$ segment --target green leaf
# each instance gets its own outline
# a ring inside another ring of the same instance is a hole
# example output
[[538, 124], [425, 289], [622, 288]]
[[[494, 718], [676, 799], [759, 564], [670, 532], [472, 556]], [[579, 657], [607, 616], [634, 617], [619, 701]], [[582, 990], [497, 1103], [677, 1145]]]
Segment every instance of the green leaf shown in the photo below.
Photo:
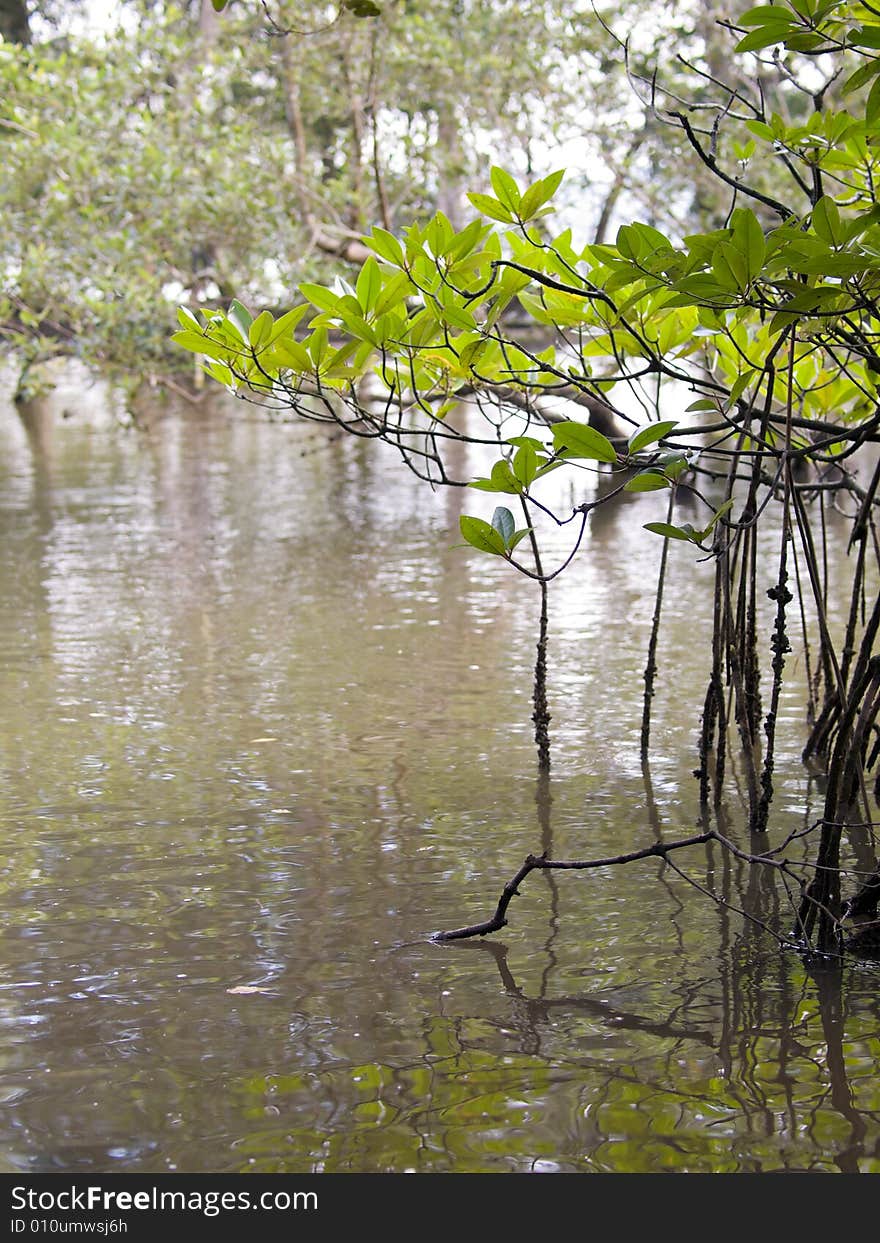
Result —
[[494, 198], [488, 195], [476, 193], [468, 193], [467, 197], [473, 206], [484, 215], [499, 222], [510, 224], [514, 222], [514, 217], [512, 213]]
[[372, 231], [372, 235], [363, 239], [366, 244], [381, 258], [399, 267], [403, 267], [405, 262], [402, 247], [397, 238], [387, 230], [374, 226]]
[[268, 343], [274, 322], [271, 313], [265, 309], [249, 326], [248, 335], [249, 342], [254, 351], [258, 352]]
[[873, 24], [865, 24], [861, 28], [851, 31], [849, 38], [849, 43], [857, 47], [880, 48], [880, 26]]
[[756, 369], [750, 369], [742, 373], [731, 386], [729, 391], [728, 402], [731, 406], [737, 402], [754, 378], [756, 374]]
[[880, 78], [877, 78], [873, 83], [866, 102], [865, 116], [866, 124], [873, 126], [880, 115]]
[[660, 440], [671, 432], [678, 425], [676, 420], [666, 420], [648, 426], [640, 430], [630, 437], [628, 444], [628, 450], [630, 454], [635, 454], [647, 446]]
[[748, 27], [762, 26], [768, 23], [777, 23], [780, 19], [791, 20], [783, 6], [774, 4], [757, 6], [748, 10], [741, 16], [736, 19], [736, 25]]
[[690, 542], [692, 537], [689, 533], [681, 528], [675, 526], [664, 522], [654, 522], [643, 525], [645, 529], [667, 538]]
[[228, 388], [234, 388], [236, 382], [229, 367], [218, 362], [207, 364], [205, 370], [217, 381]]
[[534, 184], [525, 191], [519, 204], [518, 213], [523, 222], [530, 220], [541, 207], [553, 197], [564, 176], [564, 170], [560, 170]]
[[542, 461], [539, 457], [533, 446], [525, 445], [518, 449], [514, 456], [512, 466], [513, 474], [526, 490], [535, 479]]
[[490, 474], [491, 479], [495, 486], [496, 490], [516, 494], [522, 492], [522, 485], [512, 470], [510, 465], [504, 458], [493, 464]]
[[842, 88], [842, 94], [846, 95], [862, 87], [880, 72], [880, 60], [872, 60], [856, 69], [846, 80]]
[[459, 520], [461, 534], [467, 543], [478, 550], [496, 555], [505, 556], [506, 548], [502, 535], [490, 524], [479, 518], [466, 515], [462, 515]]
[[314, 370], [312, 360], [305, 346], [293, 340], [278, 340], [269, 350], [265, 359], [267, 366], [282, 369], [288, 369], [300, 374], [310, 373]]
[[506, 459], [501, 459], [492, 466], [489, 478], [482, 478], [472, 481], [468, 486], [485, 491], [513, 494], [519, 494], [524, 490], [521, 482], [515, 475]]
[[459, 364], [464, 369], [474, 369], [476, 366], [480, 357], [485, 354], [490, 347], [489, 342], [484, 339], [477, 339], [464, 346], [459, 353]]
[[399, 272], [391, 275], [381, 292], [373, 308], [376, 315], [382, 315], [402, 303], [413, 290], [412, 283], [405, 272]]
[[356, 288], [357, 299], [365, 314], [373, 310], [382, 287], [382, 278], [378, 263], [374, 257], [370, 256], [363, 265], [357, 279]]
[[446, 215], [441, 211], [437, 211], [432, 219], [428, 224], [425, 231], [425, 238], [435, 259], [445, 256], [453, 242], [455, 235], [454, 231]]
[[454, 301], [454, 294], [448, 300], [440, 302], [439, 317], [442, 322], [464, 331], [469, 331], [475, 328], [476, 322], [472, 313], [464, 307]]
[[770, 126], [763, 122], [751, 120], [746, 121], [746, 127], [751, 133], [767, 142], [771, 142], [775, 141], [776, 136]]
[[813, 207], [812, 218], [812, 224], [815, 232], [822, 240], [835, 247], [843, 241], [844, 233], [841, 224], [840, 214], [834, 199], [827, 195], [823, 195]]
[[527, 534], [531, 534], [533, 527], [520, 527], [520, 530], [514, 532], [507, 544], [507, 552], [513, 552], [517, 545], [521, 540], [526, 538]]
[[545, 448], [544, 443], [539, 439], [535, 437], [525, 436], [518, 436], [507, 439], [506, 443], [517, 448], [523, 448], [530, 447], [537, 452], [544, 452]]
[[233, 351], [226, 345], [213, 341], [202, 333], [198, 333], [187, 330], [182, 330], [172, 335], [171, 340], [177, 345], [192, 352], [221, 361], [228, 362]]
[[249, 310], [238, 300], [233, 299], [227, 314], [228, 321], [232, 323], [244, 343], [249, 345], [249, 330], [253, 317]]
[[282, 336], [288, 333], [292, 334], [308, 309], [308, 304], [304, 303], [282, 315], [276, 320], [269, 336], [267, 344], [272, 344]]
[[711, 532], [721, 517], [727, 513], [732, 507], [735, 499], [731, 498], [723, 504], [716, 510], [712, 519], [707, 527], [703, 531], [700, 536], [701, 542]]
[[789, 20], [764, 24], [739, 41], [733, 50], [737, 53], [744, 53], [750, 51], [756, 51], [773, 45], [784, 44], [787, 38], [795, 28], [794, 23]]
[[748, 272], [745, 256], [738, 251], [730, 242], [722, 242], [716, 247], [712, 260], [712, 272], [719, 284], [726, 289], [743, 291], [748, 283]]
[[624, 485], [624, 490], [631, 492], [645, 492], [662, 489], [671, 486], [671, 481], [660, 471], [646, 470], [636, 475]]
[[500, 203], [512, 213], [516, 214], [520, 204], [521, 198], [520, 192], [515, 181], [511, 175], [499, 167], [493, 166], [490, 171], [490, 177], [493, 189]]
[[[458, 265], [462, 259], [471, 254], [478, 243], [488, 229], [479, 218], [476, 218], [460, 232], [454, 236], [447, 249], [447, 257]], [[457, 266], [456, 270], [460, 270]]]
[[197, 316], [188, 308], [180, 305], [177, 310], [178, 321], [181, 325], [183, 329], [189, 330], [202, 331], [202, 326]]
[[301, 283], [299, 288], [304, 297], [314, 306], [322, 311], [335, 311], [340, 300], [340, 296], [325, 286], [309, 283]]
[[746, 284], [752, 283], [762, 271], [766, 255], [766, 246], [763, 230], [754, 212], [746, 208], [734, 210], [731, 217], [732, 236], [731, 243], [744, 258], [746, 270]]
[[565, 452], [568, 457], [591, 459], [612, 463], [617, 462], [617, 454], [610, 440], [591, 426], [573, 421], [565, 421], [554, 425], [552, 429], [556, 453]]
[[519, 494], [522, 490], [522, 485], [512, 470], [510, 465], [504, 458], [493, 464], [490, 474], [491, 479], [497, 491]]
[[352, 13], [353, 16], [360, 18], [373, 18], [381, 15], [381, 9], [371, 0], [342, 0], [342, 8]]
[[820, 34], [808, 31], [797, 31], [785, 38], [785, 47], [791, 51], [811, 52], [821, 48], [826, 42]]
[[504, 542], [505, 548], [509, 546], [510, 541], [513, 537], [516, 529], [513, 515], [509, 509], [499, 506], [494, 510], [491, 522], [492, 528], [500, 534]]
[[531, 533], [532, 528], [526, 528], [518, 529], [510, 539], [507, 546], [508, 552], [512, 552], [514, 550], [521, 540]]
[[320, 367], [321, 362], [326, 356], [328, 348], [328, 335], [325, 327], [319, 327], [311, 334], [305, 343], [305, 345], [315, 367]]

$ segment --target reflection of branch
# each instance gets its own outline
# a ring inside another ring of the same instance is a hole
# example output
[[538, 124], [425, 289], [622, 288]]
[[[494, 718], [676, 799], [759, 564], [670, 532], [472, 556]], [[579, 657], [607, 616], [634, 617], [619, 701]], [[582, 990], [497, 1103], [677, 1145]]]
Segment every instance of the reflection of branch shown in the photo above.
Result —
[[547, 1020], [554, 1009], [568, 1012], [580, 1012], [600, 1019], [604, 1025], [618, 1029], [642, 1032], [667, 1039], [694, 1041], [712, 1048], [717, 1048], [717, 1038], [711, 1030], [678, 1024], [674, 1021], [675, 1011], [666, 1019], [655, 1020], [620, 1008], [606, 998], [597, 998], [578, 995], [562, 995], [555, 997], [529, 997], [518, 984], [509, 966], [507, 945], [497, 942], [479, 942], [462, 948], [486, 950], [491, 953], [496, 963], [504, 990], [515, 1002], [524, 1004], [530, 1023]]

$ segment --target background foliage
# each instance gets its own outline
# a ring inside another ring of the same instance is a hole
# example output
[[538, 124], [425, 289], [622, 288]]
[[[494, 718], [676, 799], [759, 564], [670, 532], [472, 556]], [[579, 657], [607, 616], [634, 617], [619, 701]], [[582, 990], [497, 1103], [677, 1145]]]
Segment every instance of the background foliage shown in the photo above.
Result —
[[[370, 21], [317, 3], [231, 4], [219, 17], [207, 0], [185, 6], [127, 0], [113, 9], [108, 27], [96, 26], [79, 0], [41, 0], [28, 11], [18, 0], [0, 7], [0, 143], [0, 249], [5, 297], [0, 312], [4, 332], [31, 359], [63, 348], [128, 377], [165, 375], [171, 366], [166, 338], [174, 303], [237, 295], [258, 306], [289, 306], [299, 281], [327, 278], [342, 262], [361, 263], [365, 253], [357, 239], [374, 221], [390, 229], [441, 208], [458, 228], [469, 213], [464, 191], [486, 189], [492, 162], [530, 178], [567, 166], [566, 210], [583, 231], [605, 233], [616, 211], [627, 210], [662, 226], [714, 209], [713, 191], [682, 143], [658, 124], [645, 83], [633, 93], [620, 43], [582, 0], [459, 0], [390, 2]], [[628, 68], [645, 79], [658, 62], [673, 73], [676, 50], [711, 60], [718, 27], [705, 3], [662, 6], [629, 0], [624, 10], [607, 9], [608, 21], [634, 33]]]

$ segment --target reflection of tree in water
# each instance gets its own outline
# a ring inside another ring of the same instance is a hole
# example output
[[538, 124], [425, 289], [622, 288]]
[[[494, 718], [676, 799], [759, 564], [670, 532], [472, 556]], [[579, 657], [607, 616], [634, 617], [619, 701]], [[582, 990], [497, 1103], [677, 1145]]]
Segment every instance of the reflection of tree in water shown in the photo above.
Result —
[[[493, 1024], [499, 1042], [486, 1035], [486, 1019], [476, 1025], [476, 1035], [462, 1016], [449, 1020], [448, 1032], [457, 1049], [444, 1068], [447, 1079], [469, 1078], [476, 1068], [472, 1061], [503, 1041], [516, 1065], [500, 1073], [512, 1098], [532, 1084], [520, 1057], [545, 1062], [553, 1082], [572, 1085], [557, 1158], [569, 1168], [607, 1169], [716, 1168], [745, 1172], [772, 1169], [830, 1169], [856, 1173], [878, 1157], [880, 1097], [868, 1072], [854, 1079], [847, 1061], [875, 1058], [878, 1009], [874, 993], [857, 989], [862, 977], [836, 968], [803, 972], [797, 959], [770, 948], [760, 925], [778, 926], [788, 903], [775, 869], [752, 867], [709, 843], [705, 847], [705, 871], [696, 882], [717, 900], [720, 937], [717, 974], [668, 986], [669, 1004], [656, 1003], [660, 989], [653, 987], [648, 1010], [615, 1000], [613, 987], [597, 995], [554, 992], [558, 894], [554, 890], [548, 937], [542, 946], [546, 961], [533, 994], [518, 982], [506, 943], [460, 941], [457, 947], [492, 956], [509, 1007]], [[609, 1039], [607, 1056], [584, 1055], [572, 1034], [580, 1018], [599, 1031], [588, 1039], [601, 1045], [604, 1033], [629, 1033], [646, 1038], [645, 1052], [623, 1057], [619, 1039]], [[538, 807], [542, 849], [552, 851], [549, 788], [538, 789]], [[646, 785], [648, 815], [658, 841], [663, 839], [649, 776]], [[635, 1153], [628, 1147], [641, 1136], [650, 1147]], [[551, 1038], [563, 1022], [568, 1033], [563, 1040]], [[721, 831], [727, 829], [723, 808], [718, 810]], [[630, 1110], [629, 1123], [621, 1125], [621, 1111]], [[804, 1150], [803, 1135], [810, 1137], [812, 1152]], [[872, 1021], [864, 1023], [866, 996]], [[728, 1146], [720, 1167], [718, 1146]]]
[[[861, 1107], [846, 1069], [847, 1021], [843, 973], [838, 970], [807, 976], [797, 988], [788, 965], [777, 955], [758, 960], [745, 946], [734, 945], [728, 968], [719, 976], [720, 991], [710, 994], [714, 980], [704, 979], [688, 986], [663, 1015], [655, 1016], [616, 1004], [612, 996], [550, 995], [551, 970], [544, 971], [537, 995], [528, 996], [512, 973], [507, 945], [483, 942], [466, 947], [492, 957], [511, 1007], [496, 1026], [523, 1057], [543, 1058], [546, 1033], [560, 1017], [583, 1016], [610, 1032], [633, 1032], [663, 1044], [659, 1055], [618, 1062], [613, 1046], [605, 1058], [553, 1052], [553, 1081], [566, 1080], [576, 1089], [577, 1134], [568, 1137], [594, 1169], [657, 1168], [651, 1155], [645, 1165], [621, 1166], [612, 1152], [602, 1153], [605, 1145], [617, 1146], [644, 1132], [656, 1146], [674, 1149], [676, 1168], [703, 1168], [711, 1158], [704, 1143], [716, 1133], [733, 1147], [726, 1168], [744, 1172], [771, 1169], [827, 1169], [831, 1163], [843, 1172], [860, 1172], [860, 1163], [876, 1157], [880, 1099]], [[470, 1041], [461, 1018], [452, 1025], [458, 1050], [444, 1072], [451, 1077], [467, 1072], [466, 1057], [486, 1046], [484, 1040]], [[718, 1067], [707, 1086], [692, 1068], [710, 1052]], [[623, 1136], [618, 1122], [621, 1104], [645, 1116]], [[802, 1137], [805, 1132], [813, 1140], [815, 1156], [804, 1158]], [[512, 1091], [522, 1087], [522, 1073], [510, 1075]], [[667, 1119], [675, 1115], [674, 1134], [656, 1118]], [[560, 1147], [560, 1161], [572, 1156]]]

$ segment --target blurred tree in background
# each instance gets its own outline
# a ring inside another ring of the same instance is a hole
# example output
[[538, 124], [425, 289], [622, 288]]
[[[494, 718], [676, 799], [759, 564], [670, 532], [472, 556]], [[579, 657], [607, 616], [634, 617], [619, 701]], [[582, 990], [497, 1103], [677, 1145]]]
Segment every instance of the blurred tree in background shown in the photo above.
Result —
[[233, 3], [219, 17], [208, 0], [182, 4], [122, 2], [100, 23], [81, 0], [5, 0], [0, 9], [0, 143], [0, 260], [3, 272], [0, 330], [26, 366], [55, 352], [74, 353], [90, 364], [160, 380], [174, 365], [166, 342], [176, 303], [224, 300], [233, 291], [256, 307], [289, 305], [298, 282], [326, 278], [342, 259], [358, 266], [367, 254], [359, 237], [374, 222], [391, 229], [440, 207], [457, 226], [470, 214], [464, 190], [488, 186], [488, 169], [497, 161], [530, 178], [567, 165], [566, 209], [579, 230], [602, 235], [627, 212], [675, 229], [716, 204], [684, 142], [657, 122], [649, 84], [653, 65], [675, 70], [673, 49], [711, 60], [714, 16], [705, 4], [659, 6], [634, 0], [607, 17], [633, 33], [628, 55], [591, 7], [577, 0], [443, 0], [390, 0], [370, 19], [316, 2]]

